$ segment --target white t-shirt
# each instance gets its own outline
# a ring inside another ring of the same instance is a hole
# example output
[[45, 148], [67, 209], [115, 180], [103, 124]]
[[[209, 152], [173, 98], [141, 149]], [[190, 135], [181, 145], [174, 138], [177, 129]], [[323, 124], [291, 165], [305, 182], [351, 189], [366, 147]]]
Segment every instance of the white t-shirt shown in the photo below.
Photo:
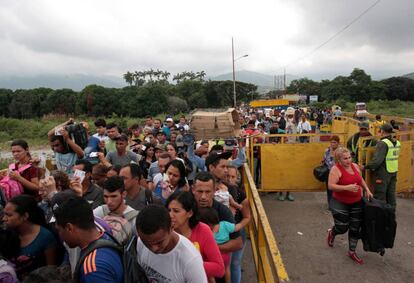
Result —
[[207, 283], [207, 277], [203, 265], [203, 261], [200, 254], [192, 243], [186, 238], [178, 234], [179, 240], [177, 244], [170, 252], [163, 254], [155, 254], [147, 248], [139, 237], [137, 244], [137, 258], [138, 262], [143, 268], [150, 282], [164, 283]]

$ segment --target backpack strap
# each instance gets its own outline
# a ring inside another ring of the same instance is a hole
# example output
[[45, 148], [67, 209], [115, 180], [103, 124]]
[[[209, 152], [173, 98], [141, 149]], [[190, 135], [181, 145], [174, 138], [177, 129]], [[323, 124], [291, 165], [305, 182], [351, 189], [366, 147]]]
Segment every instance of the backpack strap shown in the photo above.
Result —
[[136, 210], [132, 210], [122, 216], [128, 221], [128, 222], [136, 217], [137, 217], [137, 216], [139, 212]]
[[103, 215], [104, 217], [110, 214], [110, 211], [107, 205], [102, 205], [102, 209]]
[[13, 171], [18, 171], [16, 172], [21, 173], [32, 166], [32, 164], [30, 163], [24, 165], [16, 169], [16, 165], [15, 163], [11, 163], [9, 166], [9, 169]]
[[145, 195], [146, 205], [152, 204], [153, 202], [153, 198], [152, 191], [148, 189], [145, 188]]
[[75, 282], [79, 282], [81, 271], [80, 273], [80, 269], [84, 262], [87, 256], [95, 250], [101, 248], [111, 248], [117, 251], [121, 256], [122, 258], [123, 251], [121, 247], [116, 243], [112, 241], [104, 239], [98, 239], [94, 241], [85, 249], [86, 250], [81, 251], [81, 254], [74, 271], [73, 278], [77, 281]]

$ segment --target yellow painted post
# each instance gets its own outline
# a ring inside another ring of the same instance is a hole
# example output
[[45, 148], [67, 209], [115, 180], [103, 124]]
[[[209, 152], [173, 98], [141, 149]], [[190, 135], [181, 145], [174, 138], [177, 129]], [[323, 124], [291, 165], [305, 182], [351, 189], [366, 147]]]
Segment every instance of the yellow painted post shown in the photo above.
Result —
[[[253, 211], [257, 211], [257, 220], [253, 221], [257, 235], [252, 235], [251, 241], [252, 248], [256, 249], [257, 254], [256, 269], [259, 277], [259, 282], [265, 282], [269, 283], [280, 282], [289, 282], [289, 278], [283, 263], [279, 249], [278, 249], [276, 240], [272, 231], [260, 198], [252, 177], [249, 171], [249, 167], [245, 163], [244, 168], [246, 177], [244, 180], [250, 183], [245, 188], [250, 190], [251, 201], [255, 203]], [[277, 277], [278, 278], [272, 278], [274, 271]], [[263, 272], [259, 270], [263, 268]], [[263, 239], [264, 241], [264, 247], [263, 244]]]

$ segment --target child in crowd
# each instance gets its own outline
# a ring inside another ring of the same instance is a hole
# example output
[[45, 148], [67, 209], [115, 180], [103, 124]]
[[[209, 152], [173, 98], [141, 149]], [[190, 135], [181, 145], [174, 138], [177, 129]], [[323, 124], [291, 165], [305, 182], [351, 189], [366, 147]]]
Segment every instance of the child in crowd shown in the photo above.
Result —
[[218, 188], [215, 193], [214, 199], [219, 202], [226, 206], [231, 210], [234, 215], [237, 209], [241, 210], [242, 206], [235, 201], [231, 195], [228, 190], [228, 187], [222, 183], [221, 183], [217, 186]]
[[[212, 231], [216, 242], [219, 245], [223, 244], [229, 241], [231, 233], [240, 231], [244, 226], [241, 224], [237, 224], [231, 223], [227, 221], [219, 221], [219, 217], [215, 209], [210, 207], [204, 207], [199, 209], [200, 215], [200, 221], [208, 225]], [[230, 265], [231, 254], [226, 253], [222, 253], [222, 255], [225, 267], [225, 282], [228, 283], [230, 282]]]

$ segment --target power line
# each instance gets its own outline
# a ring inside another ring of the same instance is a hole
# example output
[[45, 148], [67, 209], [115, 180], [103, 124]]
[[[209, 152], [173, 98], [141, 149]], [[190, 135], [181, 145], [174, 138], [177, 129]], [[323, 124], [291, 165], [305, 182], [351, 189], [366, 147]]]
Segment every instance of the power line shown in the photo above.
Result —
[[285, 68], [311, 55], [327, 44], [346, 30], [365, 15], [367, 13], [372, 9], [378, 4], [382, 1], [378, 0], [375, 2], [366, 9], [349, 23], [346, 25], [332, 36], [322, 43], [309, 52], [300, 57], [294, 61], [284, 66], [284, 68]]

